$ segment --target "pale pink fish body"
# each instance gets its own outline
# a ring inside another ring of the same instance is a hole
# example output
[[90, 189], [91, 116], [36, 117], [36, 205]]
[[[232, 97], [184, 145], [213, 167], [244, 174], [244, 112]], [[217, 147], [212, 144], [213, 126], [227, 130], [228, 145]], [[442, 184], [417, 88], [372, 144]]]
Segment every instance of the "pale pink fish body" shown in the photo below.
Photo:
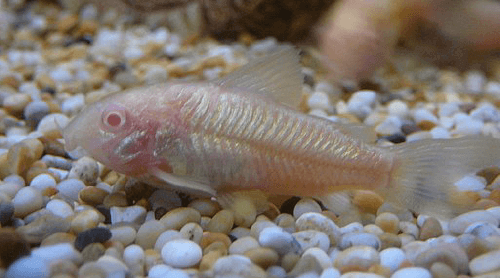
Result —
[[[162, 84], [115, 94], [89, 106], [62, 131], [69, 150], [79, 145], [97, 160], [118, 172], [192, 191], [214, 195], [224, 192], [245, 189], [258, 189], [271, 194], [311, 196], [329, 196], [336, 191], [348, 189], [370, 189], [382, 192], [392, 201], [419, 210], [425, 210], [424, 205], [437, 200], [448, 202], [450, 187], [424, 184], [440, 182], [448, 183], [456, 177], [455, 172], [473, 168], [478, 166], [444, 162], [471, 153], [451, 152], [456, 148], [463, 149], [463, 145], [483, 139], [456, 140], [449, 144], [442, 140], [410, 144], [410, 147], [379, 148], [353, 137], [358, 133], [354, 127], [335, 124], [325, 119], [309, 116], [277, 102], [266, 95], [280, 95], [280, 87], [301, 85], [297, 53], [289, 47], [264, 59], [260, 59], [226, 78], [212, 83], [180, 83]], [[487, 146], [497, 146], [497, 140], [486, 140]], [[429, 206], [444, 211], [448, 204]], [[451, 170], [442, 169], [443, 166], [457, 166]], [[491, 159], [486, 159], [481, 164], [489, 164]], [[441, 171], [437, 176], [432, 171]], [[267, 76], [274, 80], [264, 80]]]

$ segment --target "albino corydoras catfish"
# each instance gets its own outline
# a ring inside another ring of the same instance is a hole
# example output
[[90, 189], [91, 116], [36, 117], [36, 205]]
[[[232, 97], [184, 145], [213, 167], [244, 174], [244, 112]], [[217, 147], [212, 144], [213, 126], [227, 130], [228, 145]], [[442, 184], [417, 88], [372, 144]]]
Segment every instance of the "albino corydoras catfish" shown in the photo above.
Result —
[[[192, 192], [218, 196], [232, 191], [257, 189], [268, 194], [311, 196], [318, 198], [328, 207], [334, 207], [335, 194], [343, 190], [373, 190], [384, 196], [386, 201], [420, 212], [432, 212], [442, 214], [453, 212], [456, 204], [454, 183], [466, 173], [498, 163], [500, 156], [500, 140], [487, 137], [469, 137], [445, 140], [425, 140], [382, 148], [370, 143], [362, 136], [365, 132], [357, 126], [341, 125], [322, 118], [306, 115], [289, 106], [298, 104], [302, 88], [301, 68], [297, 51], [291, 47], [283, 47], [269, 55], [253, 60], [238, 70], [217, 81], [188, 83], [174, 82], [133, 89], [113, 94], [89, 105], [64, 128], [63, 133], [67, 151], [80, 146], [94, 158], [115, 171], [160, 185]], [[288, 106], [276, 100], [287, 100]]]

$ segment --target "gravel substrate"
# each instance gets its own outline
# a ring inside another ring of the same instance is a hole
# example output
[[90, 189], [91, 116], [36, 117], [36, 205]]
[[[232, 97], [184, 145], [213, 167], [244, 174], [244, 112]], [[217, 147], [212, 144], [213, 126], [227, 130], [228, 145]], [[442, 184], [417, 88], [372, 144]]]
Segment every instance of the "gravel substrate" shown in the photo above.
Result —
[[[72, 14], [42, 1], [17, 15], [4, 6], [0, 15], [0, 277], [152, 277], [288, 277], [397, 278], [500, 277], [500, 168], [489, 168], [463, 178], [456, 185], [477, 201], [471, 210], [452, 219], [444, 220], [393, 207], [376, 194], [368, 191], [353, 192], [354, 209], [339, 215], [327, 210], [313, 198], [273, 197], [268, 209], [258, 215], [254, 206], [242, 206], [236, 211], [223, 209], [212, 199], [194, 199], [184, 194], [151, 187], [112, 171], [91, 158], [66, 153], [59, 129], [86, 105], [105, 95], [128, 88], [174, 80], [213, 80], [252, 60], [274, 50], [278, 44], [276, 39], [255, 40], [243, 34], [236, 43], [224, 44], [207, 38], [184, 44], [179, 36], [162, 27], [153, 30], [141, 25], [132, 25], [108, 14], [100, 16], [92, 6], [85, 6], [79, 14]], [[306, 113], [336, 121], [362, 123], [373, 126], [379, 137], [378, 144], [388, 145], [430, 138], [447, 138], [478, 134], [500, 138], [500, 64], [493, 65], [489, 74], [473, 69], [464, 73], [423, 65], [411, 58], [399, 58], [392, 68], [379, 71], [370, 83], [360, 85], [360, 89], [333, 86], [323, 79], [323, 73], [306, 50], [303, 58], [304, 102], [300, 108]]]

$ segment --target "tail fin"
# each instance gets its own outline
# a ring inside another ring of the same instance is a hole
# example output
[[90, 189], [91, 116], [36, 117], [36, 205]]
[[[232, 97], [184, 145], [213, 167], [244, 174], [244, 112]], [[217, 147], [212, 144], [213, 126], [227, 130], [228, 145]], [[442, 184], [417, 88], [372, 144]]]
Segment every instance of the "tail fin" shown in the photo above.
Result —
[[410, 143], [393, 146], [389, 150], [395, 153], [397, 157], [388, 187], [379, 192], [387, 201], [413, 210], [420, 213], [429, 213], [443, 217], [450, 217], [465, 210], [472, 204], [465, 194], [458, 191], [454, 184], [465, 175], [489, 166], [496, 165], [500, 162], [500, 140], [495, 138], [478, 136], [469, 136], [455, 139], [428, 139]]

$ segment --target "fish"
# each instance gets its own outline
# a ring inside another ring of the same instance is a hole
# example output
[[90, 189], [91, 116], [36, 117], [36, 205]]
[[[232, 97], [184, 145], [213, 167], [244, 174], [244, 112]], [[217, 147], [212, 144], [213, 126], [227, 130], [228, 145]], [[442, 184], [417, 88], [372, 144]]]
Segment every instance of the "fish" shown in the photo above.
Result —
[[376, 146], [372, 128], [333, 122], [327, 119], [306, 114], [295, 108], [300, 100], [303, 80], [298, 52], [294, 47], [285, 45], [265, 56], [256, 58], [235, 71], [216, 81], [182, 82], [171, 82], [136, 88], [112, 94], [87, 106], [64, 127], [62, 133], [67, 151], [83, 148], [87, 154], [111, 169], [157, 186], [186, 192], [191, 194], [226, 199], [233, 192], [258, 190], [268, 195], [310, 196], [322, 201], [327, 208], [338, 207], [339, 196], [353, 190], [372, 190], [382, 195], [387, 202], [421, 213], [430, 212], [445, 214], [454, 213], [464, 205], [454, 183], [466, 174], [499, 163], [500, 141], [492, 137], [474, 136], [450, 139], [428, 139], [385, 147]]

